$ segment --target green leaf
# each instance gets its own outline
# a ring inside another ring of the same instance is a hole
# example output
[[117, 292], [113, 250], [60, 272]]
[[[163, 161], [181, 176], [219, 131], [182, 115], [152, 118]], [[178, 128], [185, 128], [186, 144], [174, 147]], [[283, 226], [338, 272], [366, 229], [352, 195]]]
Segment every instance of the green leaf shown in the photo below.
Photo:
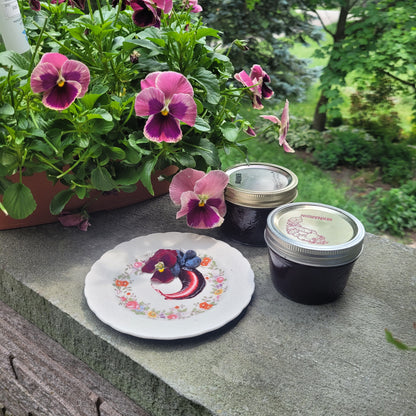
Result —
[[96, 108], [92, 110], [87, 114], [87, 118], [88, 120], [95, 119], [103, 119], [103, 120], [111, 122], [112, 121], [112, 117], [110, 113], [104, 109], [102, 108]]
[[175, 160], [182, 166], [186, 167], [193, 168], [197, 165], [193, 156], [186, 152], [178, 152], [174, 154], [174, 156]]
[[387, 341], [391, 343], [397, 347], [398, 349], [405, 350], [416, 350], [416, 347], [410, 347], [399, 340], [393, 337], [392, 333], [386, 329], [385, 330], [385, 334]]
[[140, 181], [140, 173], [137, 167], [124, 167], [119, 170], [119, 171], [115, 180], [119, 185], [126, 186], [135, 184]]
[[197, 40], [203, 37], [210, 36], [220, 39], [219, 33], [218, 33], [219, 31], [212, 28], [204, 27], [200, 28], [199, 28], [196, 34], [196, 38]]
[[28, 217], [35, 210], [37, 205], [32, 194], [31, 190], [25, 185], [21, 183], [13, 183], [12, 185], [8, 186], [4, 193], [3, 198], [3, 205], [6, 210], [11, 217], [17, 219], [22, 219]]
[[67, 189], [62, 191], [55, 195], [51, 201], [50, 206], [50, 211], [53, 215], [57, 215], [60, 214], [65, 207], [66, 205], [74, 195], [74, 191], [70, 189]]
[[116, 186], [116, 185], [107, 169], [101, 166], [99, 166], [92, 170], [91, 175], [91, 182], [95, 189], [103, 191], [108, 191], [112, 190], [117, 187]]
[[14, 109], [10, 104], [6, 103], [0, 107], [0, 115], [6, 116], [15, 114], [14, 113]]
[[208, 122], [207, 122], [203, 119], [201, 117], [197, 116], [196, 119], [195, 124], [193, 127], [197, 130], [203, 132], [211, 131], [210, 130], [211, 128]]
[[157, 161], [156, 157], [148, 160], [142, 165], [140, 175], [140, 180], [142, 183], [153, 197], [154, 193], [153, 187], [151, 181], [151, 176], [154, 170]]
[[206, 92], [207, 96], [207, 101], [212, 104], [217, 104], [221, 99], [219, 83], [217, 77], [211, 72], [204, 68], [198, 68], [195, 73], [191, 78], [198, 82], [202, 86]]
[[91, 109], [93, 108], [96, 102], [101, 96], [107, 92], [108, 88], [107, 86], [99, 85], [101, 86], [96, 86], [93, 90], [80, 99], [83, 104], [84, 104], [86, 108]]
[[20, 54], [13, 51], [5, 51], [0, 53], [0, 62], [5, 66], [9, 67], [13, 67], [14, 71], [20, 73], [18, 74], [22, 76], [26, 74], [30, 66], [30, 62], [25, 56]]
[[196, 149], [193, 149], [190, 153], [195, 156], [199, 155], [204, 159], [208, 166], [212, 166], [215, 167], [220, 166], [221, 163], [219, 158], [218, 151], [215, 145], [206, 138], [202, 138], [199, 143]]
[[224, 136], [227, 140], [231, 142], [235, 142], [238, 137], [239, 133], [239, 129], [232, 123], [226, 123], [220, 128]]

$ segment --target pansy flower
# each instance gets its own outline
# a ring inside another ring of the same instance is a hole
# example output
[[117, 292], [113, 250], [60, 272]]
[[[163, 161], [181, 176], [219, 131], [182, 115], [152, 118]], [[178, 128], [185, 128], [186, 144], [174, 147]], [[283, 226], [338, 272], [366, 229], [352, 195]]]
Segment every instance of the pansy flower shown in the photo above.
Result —
[[40, 11], [41, 9], [41, 5], [39, 0], [29, 0], [29, 5], [32, 10], [36, 11]]
[[229, 178], [227, 174], [219, 170], [214, 170], [207, 173], [189, 168], [187, 168], [174, 176], [170, 185], [169, 191], [171, 199], [176, 205], [181, 205], [181, 209], [177, 212], [176, 219], [186, 215], [188, 226], [201, 229], [205, 229], [217, 227], [221, 225], [226, 211], [226, 207], [224, 199], [224, 190], [228, 183]]
[[159, 249], [144, 265], [142, 268], [142, 272], [147, 273], [153, 273], [152, 280], [163, 283], [168, 283], [172, 281], [175, 277], [171, 270], [175, 265], [177, 261], [177, 254], [176, 250], [164, 249]]
[[197, 107], [193, 97], [194, 92], [192, 86], [185, 76], [179, 73], [171, 71], [165, 72], [155, 72], [148, 75], [141, 83], [142, 90], [136, 98], [135, 105], [136, 116], [150, 116], [147, 121], [144, 130], [144, 134], [147, 139], [157, 142], [176, 142], [180, 141], [182, 137], [182, 133], [180, 125], [181, 121], [188, 125], [192, 126], [196, 123]]
[[282, 148], [287, 152], [293, 153], [294, 151], [288, 144], [286, 139], [289, 127], [289, 102], [290, 101], [286, 100], [280, 121], [276, 116], [270, 115], [261, 115], [262, 118], [267, 119], [280, 126], [279, 131], [279, 144], [284, 147]]
[[244, 85], [249, 88], [251, 95], [253, 108], [258, 109], [262, 109], [263, 105], [261, 101], [263, 99], [269, 99], [273, 96], [274, 92], [266, 83], [269, 83], [271, 80], [269, 75], [262, 69], [260, 65], [253, 65], [249, 76], [244, 70], [239, 73], [234, 75], [235, 80], [236, 79]]
[[90, 77], [90, 73], [88, 67], [84, 64], [78, 61], [68, 59], [66, 56], [59, 53], [45, 53], [32, 73], [30, 83], [33, 92], [38, 93], [43, 93], [42, 103], [47, 107], [56, 110], [63, 110], [69, 107], [76, 99], [84, 96], [88, 88]]
[[184, 7], [191, 9], [190, 12], [195, 13], [201, 12], [204, 9], [198, 4], [198, 0], [183, 0], [183, 3]]
[[171, 11], [173, 6], [173, 0], [131, 0], [130, 5], [134, 11], [132, 17], [133, 21], [137, 26], [142, 27], [146, 27], [153, 26], [159, 29], [160, 25], [160, 21], [162, 12], [168, 15]]

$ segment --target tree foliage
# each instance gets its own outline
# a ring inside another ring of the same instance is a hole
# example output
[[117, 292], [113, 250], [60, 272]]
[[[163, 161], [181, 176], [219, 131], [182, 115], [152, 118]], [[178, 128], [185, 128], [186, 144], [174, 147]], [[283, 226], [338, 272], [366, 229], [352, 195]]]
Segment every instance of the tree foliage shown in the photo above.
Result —
[[316, 40], [320, 38], [319, 32], [311, 25], [306, 17], [293, 11], [298, 1], [292, 0], [276, 0], [272, 2], [264, 0], [200, 0], [199, 2], [204, 9], [203, 13], [204, 19], [209, 25], [223, 32], [224, 46], [229, 46], [237, 39], [246, 41], [247, 50], [243, 51], [234, 45], [231, 49], [229, 55], [237, 71], [245, 70], [249, 71], [253, 64], [260, 64], [263, 68], [272, 78], [272, 86], [278, 98], [302, 98], [309, 85], [316, 77], [316, 73], [307, 67], [309, 61], [297, 58], [290, 53], [290, 48], [295, 41], [305, 42], [307, 36]]
[[414, 25], [414, 20], [416, 13], [416, 3], [412, 0], [383, 0], [377, 1], [355, 0], [306, 0], [301, 2], [300, 6], [304, 11], [308, 10], [315, 13], [320, 8], [331, 8], [336, 9], [340, 12], [338, 21], [334, 31], [323, 25], [324, 30], [332, 37], [333, 42], [321, 51], [328, 54], [329, 60], [321, 75], [321, 89], [322, 93], [317, 104], [314, 120], [314, 127], [322, 131], [325, 127], [327, 113], [334, 116], [339, 114], [339, 105], [343, 102], [340, 93], [340, 87], [344, 86], [346, 76], [354, 71], [359, 76], [365, 75], [366, 81], [371, 80], [374, 89], [388, 81], [396, 92], [415, 95], [416, 91], [415, 63], [416, 29]]

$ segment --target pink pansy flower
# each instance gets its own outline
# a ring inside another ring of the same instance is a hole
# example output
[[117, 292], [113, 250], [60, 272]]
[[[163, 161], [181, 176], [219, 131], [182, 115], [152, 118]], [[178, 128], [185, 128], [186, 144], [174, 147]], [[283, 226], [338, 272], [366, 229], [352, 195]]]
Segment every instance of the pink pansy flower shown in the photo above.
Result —
[[280, 126], [279, 133], [280, 134], [279, 139], [279, 143], [284, 149], [287, 152], [293, 153], [294, 151], [288, 144], [286, 139], [289, 127], [289, 102], [287, 99], [282, 113], [281, 120], [279, 120], [276, 116], [270, 115], [261, 115], [261, 117], [267, 119], [272, 122], [277, 124]]
[[78, 61], [68, 59], [66, 56], [59, 53], [45, 53], [38, 65], [34, 69], [31, 75], [30, 85], [34, 93], [43, 93], [42, 103], [47, 107], [56, 110], [63, 110], [69, 107], [76, 99], [84, 96], [88, 88], [90, 77], [90, 73], [88, 67], [84, 64]]
[[227, 174], [219, 170], [211, 171], [207, 173], [189, 168], [187, 168], [174, 176], [170, 185], [169, 191], [171, 199], [176, 205], [182, 206], [175, 217], [179, 218], [186, 215], [188, 226], [201, 229], [205, 229], [217, 227], [221, 225], [226, 211], [226, 207], [224, 199], [224, 190], [228, 183], [229, 178]]
[[202, 11], [204, 9], [198, 4], [198, 0], [183, 0], [183, 5], [188, 8], [192, 8], [191, 9], [190, 11], [193, 13], [197, 13]]
[[146, 27], [153, 26], [159, 28], [160, 26], [160, 21], [162, 12], [168, 15], [171, 11], [173, 6], [173, 0], [131, 0], [130, 5], [134, 11], [132, 17], [133, 21], [137, 26], [142, 27]]
[[147, 273], [153, 273], [151, 280], [163, 283], [168, 283], [172, 281], [175, 277], [171, 270], [172, 267], [176, 264], [177, 260], [177, 254], [176, 250], [163, 249], [159, 249], [144, 265], [142, 268], [142, 272]]
[[197, 112], [197, 107], [193, 97], [194, 92], [192, 86], [185, 76], [176, 72], [169, 71], [165, 72], [155, 72], [148, 75], [141, 83], [142, 90], [136, 98], [135, 105], [136, 116], [150, 116], [147, 121], [144, 130], [144, 134], [147, 139], [157, 142], [179, 142], [182, 138], [182, 132], [180, 126], [180, 121], [192, 127], [195, 123]]
[[265, 84], [271, 82], [270, 76], [262, 69], [260, 65], [253, 65], [249, 76], [244, 70], [239, 73], [234, 75], [234, 78], [250, 89], [251, 94], [252, 98], [252, 102], [253, 108], [258, 109], [262, 109], [263, 107], [261, 100], [262, 98], [266, 99], [270, 99], [274, 93], [272, 89]]

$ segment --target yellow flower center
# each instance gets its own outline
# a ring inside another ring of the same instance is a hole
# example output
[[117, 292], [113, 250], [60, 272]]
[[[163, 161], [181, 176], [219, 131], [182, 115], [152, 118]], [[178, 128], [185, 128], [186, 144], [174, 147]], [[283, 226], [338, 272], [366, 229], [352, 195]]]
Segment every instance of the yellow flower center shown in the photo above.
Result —
[[163, 116], [167, 116], [169, 114], [169, 110], [165, 107], [166, 108], [162, 109], [161, 113]]
[[200, 207], [204, 207], [209, 197], [206, 195], [198, 195], [200, 200], [199, 201], [198, 206]]
[[155, 266], [155, 270], [156, 268], [161, 274], [164, 270], [165, 266], [163, 262], [162, 261], [158, 262]]
[[60, 74], [59, 77], [57, 81], [57, 85], [60, 87], [63, 87], [65, 84], [65, 80]]

